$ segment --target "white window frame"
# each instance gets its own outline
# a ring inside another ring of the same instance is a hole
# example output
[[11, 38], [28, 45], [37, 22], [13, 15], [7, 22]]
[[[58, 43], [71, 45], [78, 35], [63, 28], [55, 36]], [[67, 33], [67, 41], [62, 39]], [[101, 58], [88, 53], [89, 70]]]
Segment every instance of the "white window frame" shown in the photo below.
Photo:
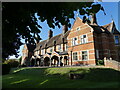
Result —
[[[85, 50], [81, 51], [81, 59], [83, 61], [87, 61], [89, 59], [89, 55], [88, 50]], [[85, 51], [87, 52], [87, 59], [83, 59], [83, 56], [82, 52], [86, 52]]]
[[61, 51], [62, 49], [61, 45], [62, 44], [58, 45], [58, 51]]
[[65, 51], [68, 51], [68, 46], [69, 45], [65, 44]]
[[[72, 46], [78, 45], [78, 39], [79, 38], [75, 37], [73, 38], [72, 39]], [[75, 38], [77, 39], [75, 42]]]
[[46, 53], [45, 52], [43, 48], [42, 51], [42, 55]]
[[[80, 37], [80, 44], [84, 44], [88, 42], [88, 39], [87, 34], [86, 34], [82, 35]], [[85, 35], [86, 37], [87, 38], [82, 37]]]
[[[74, 61], [78, 61], [78, 52], [73, 52], [72, 54], [72, 58]], [[74, 59], [74, 53], [77, 53], [76, 57], [77, 55], [77, 60]]]

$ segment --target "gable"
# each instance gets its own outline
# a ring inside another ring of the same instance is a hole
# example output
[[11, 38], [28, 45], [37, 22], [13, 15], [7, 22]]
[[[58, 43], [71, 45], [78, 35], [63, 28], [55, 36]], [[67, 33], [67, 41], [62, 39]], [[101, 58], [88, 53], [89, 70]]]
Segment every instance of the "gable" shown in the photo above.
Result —
[[82, 20], [83, 19], [81, 19], [78, 17], [77, 17], [71, 29], [72, 31], [76, 31], [77, 28], [80, 27], [80, 29], [83, 29], [87, 27], [91, 27], [86, 23], [83, 23]]
[[24, 44], [23, 50], [28, 50], [27, 46], [28, 45]]
[[[68, 34], [68, 39], [71, 39], [75, 37], [79, 37], [81, 35], [89, 33], [92, 33], [93, 29], [93, 28], [86, 23], [83, 23], [82, 20], [83, 19], [81, 19], [78, 17], [77, 17], [73, 25], [71, 30], [70, 31], [69, 36]], [[76, 29], [79, 28], [79, 30]]]
[[116, 28], [116, 26], [113, 20], [112, 22], [103, 26], [101, 27], [103, 27], [109, 31], [111, 33], [116, 34], [120, 34], [120, 33]]

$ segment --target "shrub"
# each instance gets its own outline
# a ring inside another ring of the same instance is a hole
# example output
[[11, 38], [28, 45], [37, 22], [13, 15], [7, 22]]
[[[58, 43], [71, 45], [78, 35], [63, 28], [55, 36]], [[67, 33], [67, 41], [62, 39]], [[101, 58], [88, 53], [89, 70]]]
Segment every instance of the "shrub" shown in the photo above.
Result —
[[11, 68], [18, 67], [19, 63], [18, 61], [11, 59], [10, 60], [6, 60], [5, 63], [5, 64], [9, 64]]
[[104, 65], [104, 60], [98, 60], [97, 63], [97, 65]]
[[2, 75], [9, 74], [10, 70], [11, 69], [9, 64], [2, 64]]
[[21, 64], [22, 59], [22, 55], [19, 59], [19, 63]]

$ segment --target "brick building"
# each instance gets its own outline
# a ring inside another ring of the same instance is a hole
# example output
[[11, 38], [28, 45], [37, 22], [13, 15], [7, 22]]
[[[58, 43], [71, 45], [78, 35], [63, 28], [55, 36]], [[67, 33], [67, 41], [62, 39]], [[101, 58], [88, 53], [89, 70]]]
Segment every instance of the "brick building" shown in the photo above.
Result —
[[60, 34], [56, 36], [53, 36], [53, 31], [51, 30], [49, 30], [48, 37], [48, 39], [40, 42], [37, 44], [35, 49], [34, 50], [34, 56], [31, 58], [35, 60], [35, 65], [39, 65], [50, 66], [54, 65], [55, 66], [64, 65], [62, 66], [69, 65], [91, 65], [96, 65], [97, 60], [102, 60], [106, 57], [108, 59], [112, 58], [113, 60], [117, 60], [117, 62], [120, 58], [120, 33], [116, 28], [114, 21], [108, 24], [103, 26], [99, 26], [97, 23], [95, 14], [91, 20], [91, 23], [83, 23], [81, 19], [78, 16], [76, 19], [71, 29], [69, 31], [68, 29], [64, 24], [63, 29], [63, 33]]
[[29, 66], [30, 64], [30, 60], [31, 58], [34, 54], [33, 50], [35, 49], [35, 45], [25, 44], [24, 45], [22, 52], [22, 60], [21, 65], [25, 65]]

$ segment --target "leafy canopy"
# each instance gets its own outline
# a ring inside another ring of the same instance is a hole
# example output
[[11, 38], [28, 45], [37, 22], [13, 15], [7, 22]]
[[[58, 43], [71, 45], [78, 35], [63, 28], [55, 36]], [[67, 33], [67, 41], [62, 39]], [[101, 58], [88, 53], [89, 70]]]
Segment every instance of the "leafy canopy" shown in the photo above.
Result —
[[7, 2], [3, 2], [2, 5], [2, 30], [3, 28], [2, 35], [2, 58], [6, 59], [7, 57], [11, 55], [14, 55], [19, 56], [17, 55], [19, 47], [23, 44], [21, 41], [21, 39], [25, 39], [25, 42], [31, 44], [35, 44], [35, 41], [39, 42], [38, 41], [41, 39], [39, 35], [40, 32], [42, 28], [37, 22], [37, 18], [35, 17], [35, 13], [37, 13], [41, 22], [43, 22], [46, 20], [49, 27], [54, 29], [55, 27], [56, 26], [60, 28], [60, 24], [65, 25], [66, 25], [69, 27], [71, 27], [70, 20], [72, 17], [74, 20], [74, 11], [75, 11], [79, 10], [79, 14], [84, 16], [83, 21], [85, 22], [89, 20], [86, 18], [86, 14], [88, 16], [92, 13], [96, 13], [100, 10], [102, 10], [104, 11], [103, 7], [99, 4], [98, 3], [94, 4], [93, 2], [75, 2], [77, 3], [69, 2], [53, 2], [55, 3], [49, 2], [41, 2], [23, 3]]

